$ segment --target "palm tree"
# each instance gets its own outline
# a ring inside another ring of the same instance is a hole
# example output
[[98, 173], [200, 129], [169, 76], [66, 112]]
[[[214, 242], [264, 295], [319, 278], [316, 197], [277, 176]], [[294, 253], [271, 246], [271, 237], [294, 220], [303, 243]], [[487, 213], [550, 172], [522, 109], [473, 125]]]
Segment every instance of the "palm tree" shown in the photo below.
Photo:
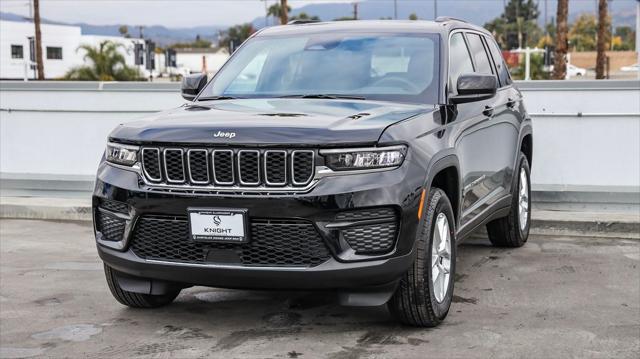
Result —
[[77, 50], [85, 50], [84, 60], [92, 62], [92, 64], [73, 68], [65, 74], [65, 79], [71, 80], [92, 81], [132, 81], [141, 80], [142, 76], [137, 68], [127, 66], [124, 56], [118, 50], [123, 44], [105, 40], [100, 43], [96, 48], [86, 44], [82, 45]]
[[[283, 8], [280, 3], [276, 3], [274, 4], [268, 8], [267, 12], [267, 16], [271, 16], [280, 20], [282, 25], [287, 23], [283, 23], [281, 22], [283, 15], [281, 9], [284, 9]], [[287, 15], [291, 10], [291, 6], [290, 8], [287, 4]]]
[[566, 57], [568, 49], [568, 42], [567, 38], [568, 34], [568, 0], [558, 0], [557, 11], [556, 49], [555, 47], [553, 78], [559, 80], [565, 79], [566, 75]]
[[597, 45], [596, 72], [596, 79], [605, 79], [605, 68], [606, 56], [605, 51], [607, 39], [606, 38], [606, 34], [609, 27], [607, 19], [607, 0], [599, 0], [598, 13]]

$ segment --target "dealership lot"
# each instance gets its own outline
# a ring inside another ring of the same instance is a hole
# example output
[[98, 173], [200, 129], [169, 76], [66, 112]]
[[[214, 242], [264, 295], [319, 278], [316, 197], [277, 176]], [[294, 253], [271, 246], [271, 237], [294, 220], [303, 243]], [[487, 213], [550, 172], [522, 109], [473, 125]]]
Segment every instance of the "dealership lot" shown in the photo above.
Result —
[[95, 249], [90, 222], [54, 222], [23, 220], [0, 220], [0, 357], [146, 357], [351, 358], [425, 357], [430, 355], [449, 357], [587, 357], [638, 358], [640, 350], [640, 241], [582, 237], [532, 236], [529, 243], [521, 249], [495, 249], [481, 235], [460, 247], [454, 303], [444, 325], [432, 330], [401, 327], [391, 319], [384, 308], [349, 308], [336, 305], [331, 294], [242, 291], [195, 287], [184, 291], [173, 305], [157, 310], [130, 310], [115, 302], [108, 291]]

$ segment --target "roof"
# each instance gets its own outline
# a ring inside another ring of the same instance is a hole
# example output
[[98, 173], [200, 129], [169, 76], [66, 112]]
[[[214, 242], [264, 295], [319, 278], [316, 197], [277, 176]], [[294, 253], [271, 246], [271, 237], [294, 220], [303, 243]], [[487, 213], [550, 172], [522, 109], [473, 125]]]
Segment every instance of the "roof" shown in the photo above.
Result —
[[382, 32], [401, 33], [438, 33], [445, 34], [455, 29], [470, 29], [489, 34], [491, 34], [483, 28], [457, 19], [443, 17], [436, 21], [412, 20], [362, 20], [319, 22], [285, 25], [270, 27], [260, 30], [258, 36], [265, 36], [289, 34], [298, 34], [317, 33], [339, 31], [369, 32], [378, 33]]

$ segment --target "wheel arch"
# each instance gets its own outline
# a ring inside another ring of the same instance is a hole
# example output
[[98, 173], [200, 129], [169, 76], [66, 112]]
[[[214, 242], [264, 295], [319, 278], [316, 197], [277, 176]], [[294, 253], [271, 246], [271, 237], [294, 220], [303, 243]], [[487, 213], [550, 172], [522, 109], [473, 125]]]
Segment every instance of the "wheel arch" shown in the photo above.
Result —
[[437, 187], [444, 191], [451, 203], [457, 228], [459, 224], [461, 215], [461, 204], [462, 194], [461, 185], [462, 181], [460, 176], [459, 163], [457, 156], [453, 154], [449, 154], [432, 161], [432, 164], [428, 167], [427, 176], [424, 187], [428, 192], [431, 187]]

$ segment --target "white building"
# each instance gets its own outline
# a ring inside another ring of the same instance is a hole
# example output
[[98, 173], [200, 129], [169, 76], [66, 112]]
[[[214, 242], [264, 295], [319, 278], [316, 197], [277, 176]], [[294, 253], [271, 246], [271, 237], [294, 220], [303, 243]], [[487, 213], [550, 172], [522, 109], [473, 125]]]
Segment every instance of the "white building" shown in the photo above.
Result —
[[176, 50], [176, 64], [178, 69], [188, 73], [201, 73], [199, 72], [216, 73], [229, 58], [229, 51], [225, 48], [180, 48]]
[[[78, 49], [79, 45], [87, 44], [91, 46], [96, 46], [103, 41], [108, 40], [123, 44], [119, 51], [124, 55], [127, 66], [135, 66], [135, 60], [134, 43], [144, 43], [143, 39], [130, 39], [121, 37], [90, 35], [82, 35], [80, 26], [45, 24], [41, 24], [42, 44], [44, 72], [46, 79], [55, 79], [64, 76], [67, 71], [76, 66], [84, 65], [84, 51]], [[30, 79], [35, 78], [34, 71], [31, 67], [30, 54], [31, 54], [29, 37], [35, 37], [35, 28], [33, 22], [27, 21], [12, 21], [0, 20], [0, 79]], [[144, 66], [138, 66], [142, 71]]]

